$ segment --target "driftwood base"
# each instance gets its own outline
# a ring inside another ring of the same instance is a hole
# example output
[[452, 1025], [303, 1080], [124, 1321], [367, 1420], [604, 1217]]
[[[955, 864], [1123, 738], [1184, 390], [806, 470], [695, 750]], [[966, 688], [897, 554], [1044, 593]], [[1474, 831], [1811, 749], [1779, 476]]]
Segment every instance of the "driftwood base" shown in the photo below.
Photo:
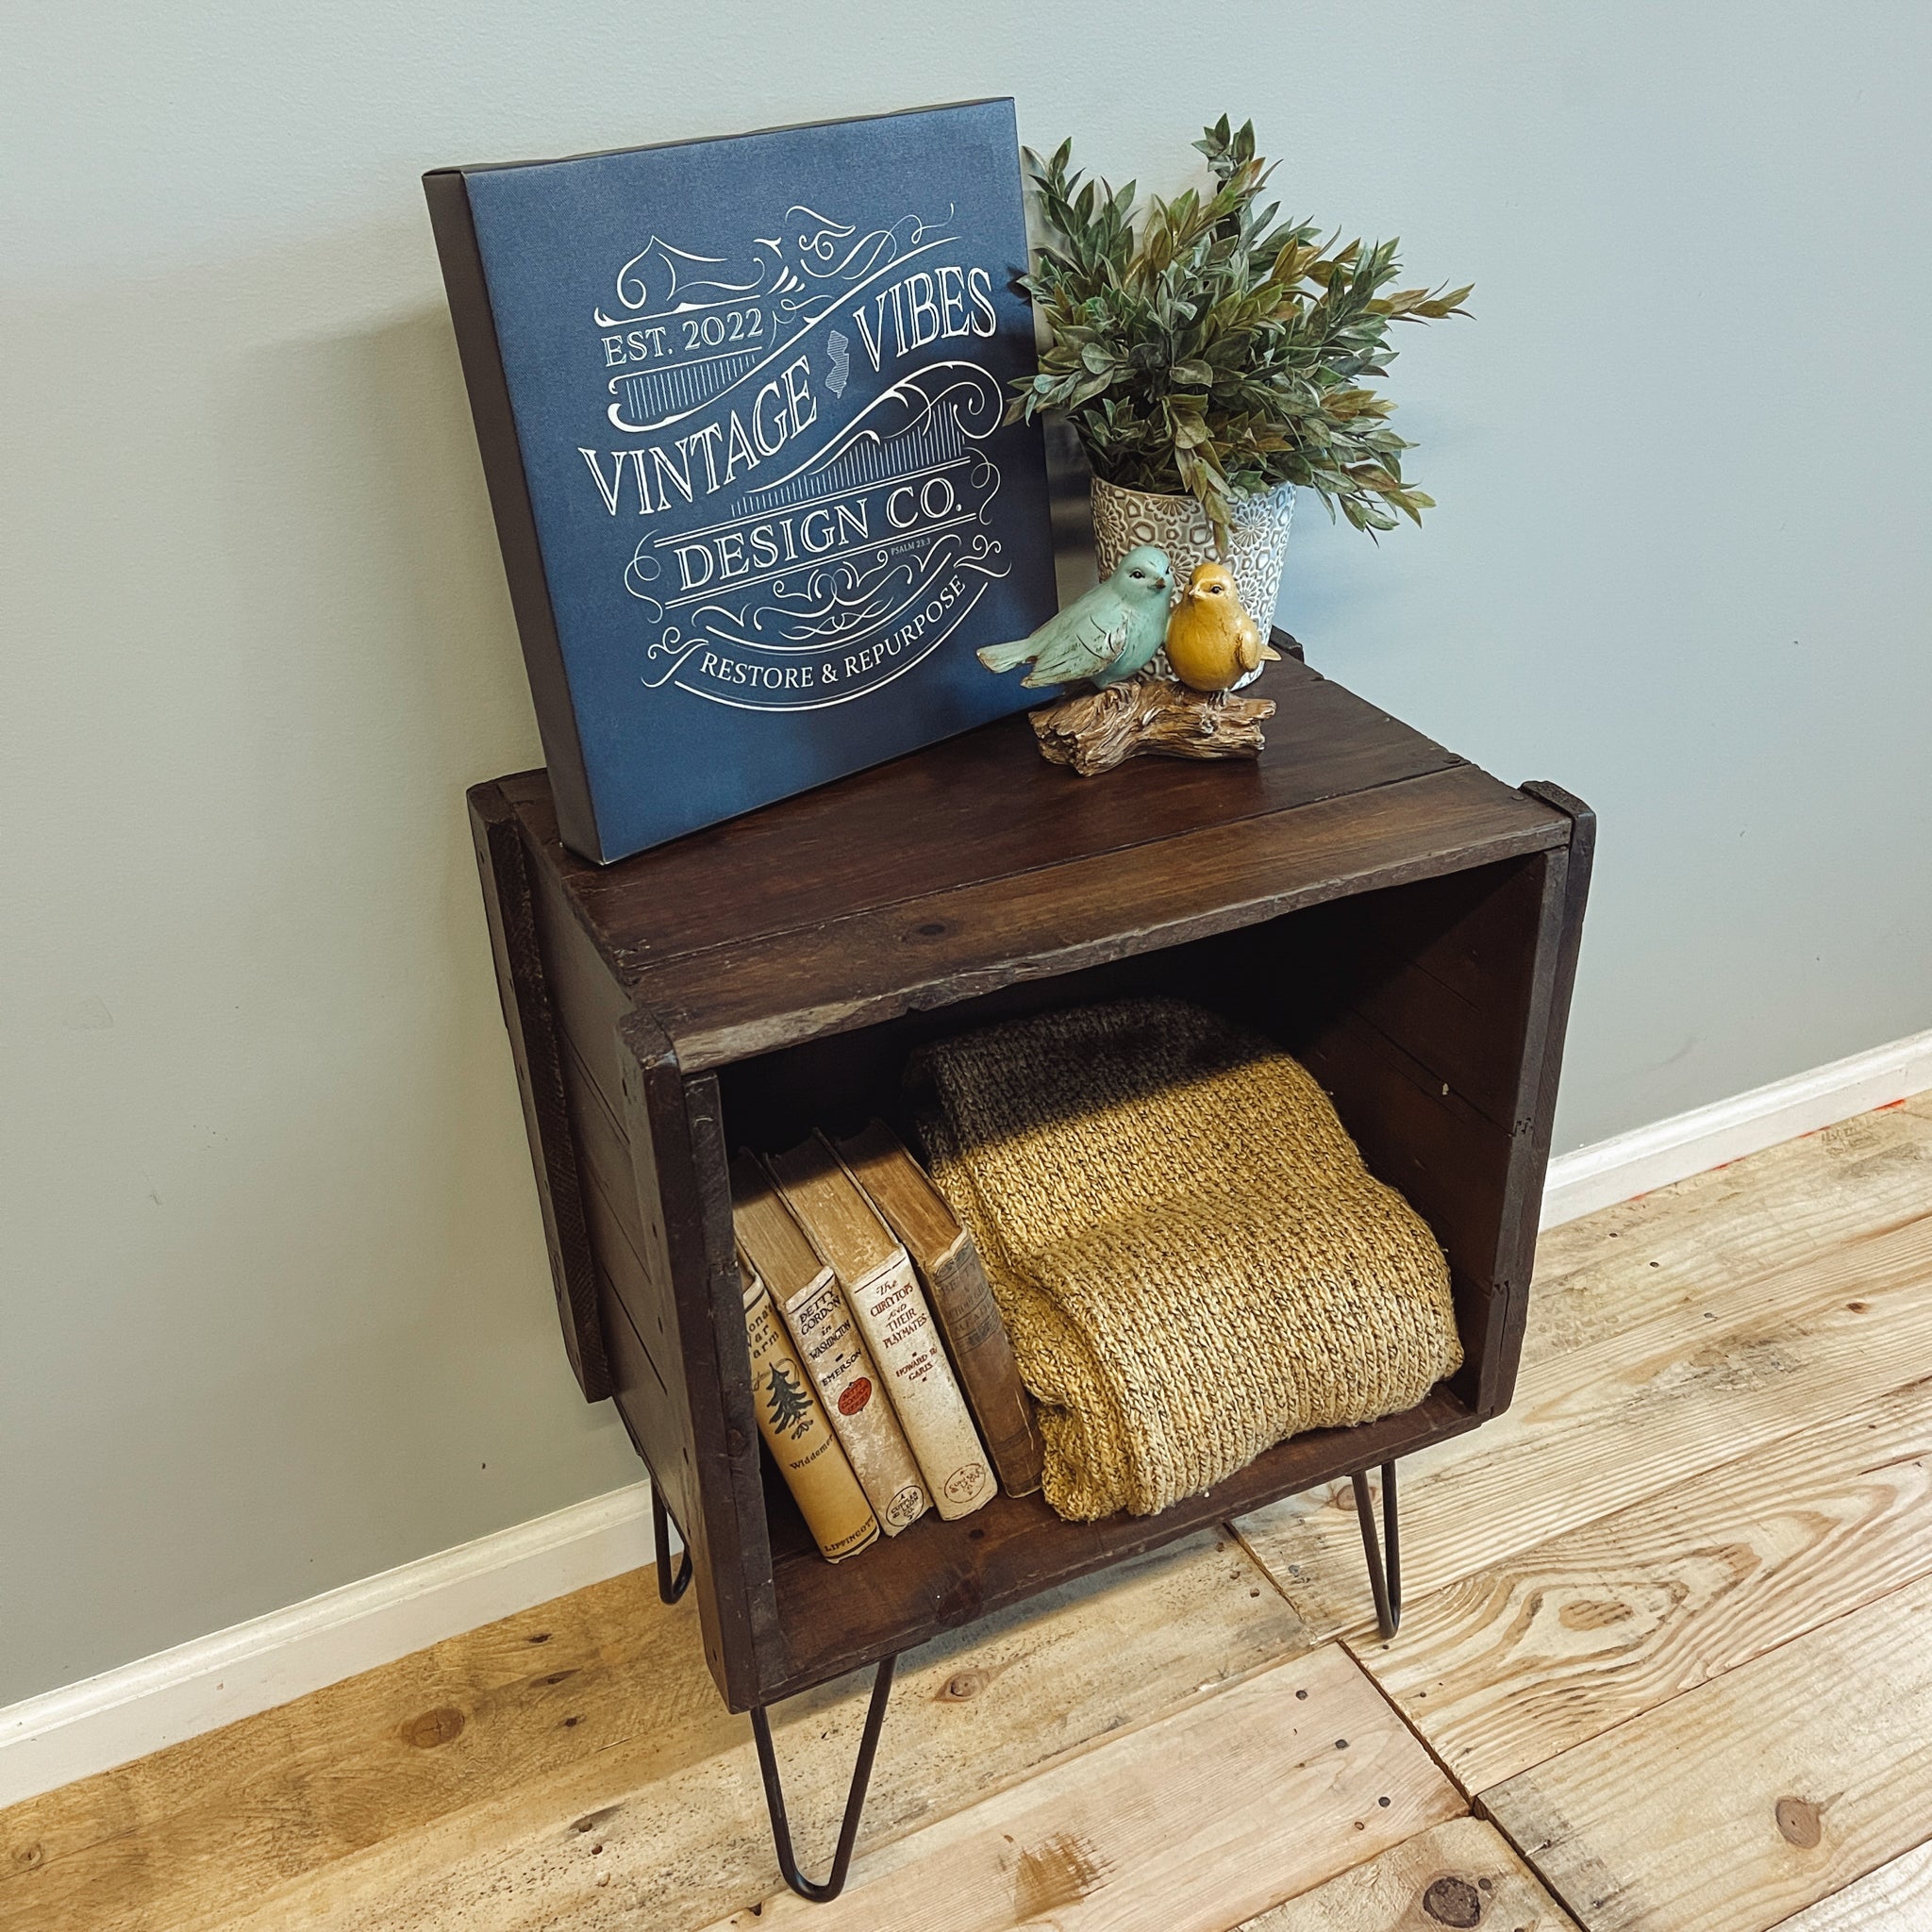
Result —
[[1207, 759], [1257, 757], [1264, 741], [1260, 724], [1275, 712], [1274, 700], [1224, 693], [1204, 694], [1158, 677], [1141, 676], [1089, 693], [1064, 699], [1029, 714], [1042, 757], [1085, 776], [1104, 773], [1139, 755]]

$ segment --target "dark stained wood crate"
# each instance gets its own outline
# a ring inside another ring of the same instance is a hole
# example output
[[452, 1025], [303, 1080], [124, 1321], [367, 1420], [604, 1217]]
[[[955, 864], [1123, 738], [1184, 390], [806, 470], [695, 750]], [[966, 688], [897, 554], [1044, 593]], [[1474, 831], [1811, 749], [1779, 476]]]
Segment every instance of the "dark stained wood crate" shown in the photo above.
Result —
[[[476, 786], [470, 806], [566, 1343], [588, 1399], [611, 1395], [691, 1552], [708, 1658], [732, 1708], [764, 1705], [1191, 1529], [1474, 1427], [1507, 1405], [1513, 1390], [1593, 836], [1589, 809], [1554, 786], [1508, 787], [1292, 659], [1269, 673], [1278, 712], [1254, 765], [1142, 761], [1091, 781], [1044, 765], [1018, 716], [602, 870], [564, 851], [541, 772]], [[1299, 1056], [1328, 1090], [1369, 1162], [1427, 1218], [1450, 1259], [1466, 1366], [1407, 1414], [1281, 1443], [1219, 1489], [1153, 1517], [1064, 1524], [1036, 1496], [996, 1502], [957, 1524], [928, 1519], [837, 1567], [819, 1557], [782, 1482], [762, 1459], [752, 1403], [725, 1173], [728, 1151], [903, 1114], [899, 1080], [908, 1051], [939, 1032], [1068, 1001], [1145, 989], [1179, 993], [1255, 1024]]]

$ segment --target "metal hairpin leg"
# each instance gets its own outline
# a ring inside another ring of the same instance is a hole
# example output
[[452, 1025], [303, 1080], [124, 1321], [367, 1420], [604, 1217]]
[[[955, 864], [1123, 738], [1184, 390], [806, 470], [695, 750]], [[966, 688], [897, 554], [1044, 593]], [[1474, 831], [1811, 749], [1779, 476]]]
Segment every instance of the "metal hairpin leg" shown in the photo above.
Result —
[[842, 1824], [829, 1874], [822, 1884], [809, 1880], [800, 1871], [794, 1855], [766, 1708], [754, 1707], [750, 1712], [778, 1861], [787, 1885], [794, 1891], [810, 1902], [827, 1902], [839, 1896], [844, 1887], [893, 1676], [896, 1657], [886, 1657], [878, 1665]]
[[[1381, 1464], [1383, 1539], [1378, 1544], [1366, 1471], [1354, 1473], [1351, 1476], [1380, 1634], [1384, 1641], [1392, 1638], [1400, 1627], [1402, 1597], [1395, 1462]], [[1388, 1555], [1385, 1574], [1383, 1543]]]
[[688, 1540], [682, 1551], [679, 1567], [675, 1578], [672, 1573], [668, 1535], [669, 1516], [654, 1481], [652, 1485], [652, 1507], [658, 1584], [661, 1603], [674, 1605], [682, 1597], [691, 1581], [692, 1562]]
[[[878, 1665], [839, 1840], [829, 1874], [823, 1884], [806, 1878], [796, 1864], [766, 1708], [755, 1707], [750, 1712], [780, 1870], [789, 1887], [810, 1902], [825, 1902], [837, 1897], [844, 1888], [891, 1685], [897, 1657], [887, 1657]], [[661, 1602], [675, 1605], [689, 1588], [692, 1575], [692, 1561], [688, 1541], [674, 1577], [669, 1546], [670, 1516], [654, 1484], [651, 1491], [658, 1587]]]

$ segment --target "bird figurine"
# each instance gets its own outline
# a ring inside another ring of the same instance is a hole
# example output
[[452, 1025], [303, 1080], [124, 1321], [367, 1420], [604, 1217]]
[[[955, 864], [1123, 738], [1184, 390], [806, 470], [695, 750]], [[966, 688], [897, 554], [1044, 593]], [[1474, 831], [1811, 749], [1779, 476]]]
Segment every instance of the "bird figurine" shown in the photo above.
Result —
[[1267, 659], [1278, 659], [1281, 655], [1264, 641], [1257, 623], [1243, 608], [1232, 575], [1223, 564], [1211, 561], [1197, 565], [1170, 619], [1165, 643], [1169, 663], [1181, 682], [1202, 693], [1225, 691]]
[[976, 654], [989, 670], [1001, 673], [1030, 662], [1022, 687], [1032, 689], [1059, 685], [1085, 678], [1105, 689], [1141, 671], [1161, 647], [1166, 632], [1174, 572], [1166, 553], [1158, 547], [1142, 545], [1129, 552], [1111, 575], [1023, 641], [982, 647]]

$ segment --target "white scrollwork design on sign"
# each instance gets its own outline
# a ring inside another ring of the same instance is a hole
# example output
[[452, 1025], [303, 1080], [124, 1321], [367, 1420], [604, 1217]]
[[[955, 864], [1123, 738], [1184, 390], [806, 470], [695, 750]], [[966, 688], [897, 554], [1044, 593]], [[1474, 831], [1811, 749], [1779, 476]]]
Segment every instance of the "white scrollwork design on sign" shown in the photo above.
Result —
[[698, 256], [677, 248], [654, 235], [641, 250], [620, 268], [615, 279], [617, 315], [608, 314], [601, 307], [592, 311], [599, 327], [616, 327], [639, 321], [654, 320], [724, 303], [738, 302], [765, 291], [774, 262], [756, 258], [741, 280], [704, 272], [730, 268], [725, 258]]
[[[929, 222], [909, 214], [890, 226], [874, 229], [846, 247], [844, 242], [858, 232], [855, 226], [822, 215], [808, 207], [795, 206], [787, 211], [787, 236], [791, 244], [790, 266], [814, 280], [855, 281], [914, 252], [952, 218], [950, 206], [941, 221]], [[759, 242], [764, 247], [782, 248], [782, 242]]]
[[629, 552], [621, 578], [638, 622], [636, 674], [646, 688], [676, 687], [710, 702], [766, 711], [818, 708], [864, 697], [925, 660], [1013, 567], [991, 525], [1006, 478], [984, 446], [1004, 423], [1004, 385], [973, 353], [997, 328], [990, 269], [958, 254], [958, 210], [850, 221], [798, 200], [759, 233], [698, 253], [654, 235], [619, 268], [594, 315], [609, 424], [634, 441], [625, 450], [581, 450], [609, 515], [629, 505], [652, 522]]
[[950, 207], [942, 222], [909, 214], [865, 232], [803, 206], [792, 207], [776, 235], [753, 239], [743, 262], [681, 250], [656, 235], [616, 274], [613, 303], [591, 310], [597, 328], [625, 332], [611, 338], [622, 371], [608, 379], [609, 423], [628, 434], [644, 434], [677, 424], [756, 378], [761, 379], [833, 310], [908, 262], [956, 239]]
[[[748, 492], [749, 498], [783, 503], [789, 490], [804, 479], [831, 475], [842, 464], [855, 469], [868, 452], [882, 452], [889, 443], [932, 455], [967, 456], [966, 442], [990, 438], [1003, 420], [1004, 398], [994, 378], [978, 363], [962, 360], [937, 361], [898, 380], [875, 398], [824, 448], [773, 481]], [[971, 452], [991, 474], [996, 485], [998, 471], [979, 452]], [[947, 453], [944, 445], [951, 426], [961, 440]]]
[[646, 605], [651, 623], [661, 620], [665, 614], [663, 603], [656, 593], [656, 588], [661, 581], [663, 565], [661, 559], [653, 554], [651, 540], [646, 538], [640, 541], [624, 575], [625, 588], [629, 594]]
[[[901, 635], [924, 611], [935, 634], [921, 640], [914, 662], [924, 658], [978, 600], [987, 583], [1006, 577], [1010, 569], [999, 541], [983, 532], [949, 529], [919, 552], [879, 547], [864, 559], [851, 558], [798, 574], [797, 580], [764, 586], [765, 600], [720, 599], [699, 605], [686, 613], [690, 628], [669, 624], [646, 648], [642, 683], [653, 689], [674, 680], [695, 651], [708, 647], [795, 658], [820, 657], [848, 638]], [[942, 588], [960, 572], [971, 573], [980, 583], [965, 597]], [[877, 685], [870, 683], [828, 702], [847, 702]]]

